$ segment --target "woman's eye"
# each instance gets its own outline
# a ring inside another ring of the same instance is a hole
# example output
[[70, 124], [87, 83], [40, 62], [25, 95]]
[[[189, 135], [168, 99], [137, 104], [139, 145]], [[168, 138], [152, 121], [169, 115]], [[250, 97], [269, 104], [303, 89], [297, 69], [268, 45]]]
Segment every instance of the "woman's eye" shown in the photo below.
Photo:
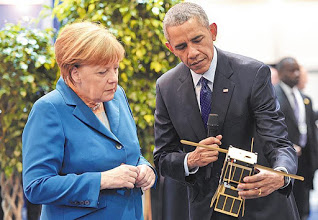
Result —
[[107, 69], [106, 71], [98, 72], [98, 74], [103, 75], [107, 73]]

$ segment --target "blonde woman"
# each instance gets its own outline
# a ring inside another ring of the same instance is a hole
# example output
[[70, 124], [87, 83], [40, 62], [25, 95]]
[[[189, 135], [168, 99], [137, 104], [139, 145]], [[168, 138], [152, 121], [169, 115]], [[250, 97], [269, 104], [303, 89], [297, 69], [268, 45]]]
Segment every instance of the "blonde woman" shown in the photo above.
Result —
[[123, 89], [118, 84], [118, 72], [119, 62], [123, 59], [125, 51], [123, 47], [110, 32], [100, 25], [87, 22], [70, 24], [62, 30], [55, 44], [56, 59], [62, 75], [58, 82], [55, 90], [39, 99], [33, 106], [23, 133], [23, 175], [24, 191], [27, 197], [32, 203], [43, 204], [41, 219], [143, 219], [141, 198], [142, 190], [146, 190], [153, 186], [156, 177], [154, 170], [141, 154], [134, 120]]

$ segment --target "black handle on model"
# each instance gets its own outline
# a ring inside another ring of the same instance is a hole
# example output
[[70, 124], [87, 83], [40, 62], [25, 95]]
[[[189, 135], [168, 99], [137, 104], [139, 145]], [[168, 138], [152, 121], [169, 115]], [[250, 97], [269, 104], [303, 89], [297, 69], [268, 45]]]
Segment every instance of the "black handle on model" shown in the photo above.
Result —
[[[207, 125], [207, 133], [208, 131], [207, 137], [215, 137], [219, 134], [217, 134], [218, 130], [218, 114], [209, 114]], [[211, 171], [213, 166], [213, 163], [211, 163], [207, 165], [206, 170], [206, 179], [209, 179], [211, 175]]]

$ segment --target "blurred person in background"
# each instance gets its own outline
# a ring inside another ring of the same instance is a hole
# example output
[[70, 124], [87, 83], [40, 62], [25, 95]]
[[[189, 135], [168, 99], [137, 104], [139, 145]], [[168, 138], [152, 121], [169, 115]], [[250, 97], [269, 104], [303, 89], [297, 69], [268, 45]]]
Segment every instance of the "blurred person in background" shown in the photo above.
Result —
[[274, 66], [270, 65], [269, 68], [270, 66], [271, 76], [271, 81], [273, 85], [276, 85], [279, 81], [278, 73], [276, 68]]
[[155, 171], [141, 154], [135, 122], [124, 91], [118, 84], [118, 73], [119, 63], [124, 57], [124, 48], [110, 32], [102, 26], [88, 22], [70, 24], [62, 29], [55, 43], [55, 53], [62, 77], [58, 80], [56, 89], [36, 101], [31, 111], [22, 136], [23, 150], [23, 186], [26, 197], [33, 203], [42, 204], [41, 219], [138, 219], [143, 219], [142, 202], [142, 190], [146, 190], [153, 186], [155, 181]]
[[305, 88], [308, 81], [308, 73], [305, 67], [300, 65], [299, 68], [299, 81], [297, 85], [298, 89], [301, 91], [303, 91]]
[[283, 111], [288, 131], [288, 137], [296, 150], [298, 157], [298, 168], [297, 175], [303, 176], [305, 178], [304, 182], [300, 181], [295, 181], [293, 191], [300, 216], [302, 220], [307, 220], [310, 211], [309, 196], [310, 190], [313, 189], [313, 180], [315, 171], [318, 165], [317, 163], [318, 153], [317, 138], [315, 132], [316, 127], [314, 117], [314, 113], [311, 99], [300, 91], [298, 86], [303, 89], [305, 80], [300, 81], [301, 71], [298, 63], [293, 57], [286, 57], [277, 64], [278, 75], [281, 82], [275, 86], [277, 97], [280, 103], [281, 110]]

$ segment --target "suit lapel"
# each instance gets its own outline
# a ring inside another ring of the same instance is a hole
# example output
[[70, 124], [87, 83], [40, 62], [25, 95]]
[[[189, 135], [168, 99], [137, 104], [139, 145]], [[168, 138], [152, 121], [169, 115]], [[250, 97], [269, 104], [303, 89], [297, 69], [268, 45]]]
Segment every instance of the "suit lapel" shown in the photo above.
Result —
[[76, 93], [69, 88], [65, 83], [61, 77], [58, 81], [56, 89], [60, 92], [64, 99], [66, 104], [72, 106], [74, 106], [73, 115], [87, 125], [106, 136], [109, 138], [113, 139], [114, 141], [119, 142], [119, 141], [115, 135], [105, 127], [90, 109], [76, 94]]
[[206, 133], [199, 109], [199, 107], [197, 101], [192, 77], [189, 69], [182, 63], [180, 66], [181, 70], [179, 70], [180, 73], [179, 78], [180, 84], [177, 90], [178, 99], [176, 100], [180, 100], [181, 109], [182, 109], [183, 118], [188, 121], [189, 125], [198, 138], [198, 140], [202, 140], [202, 139], [206, 138]]
[[108, 118], [112, 132], [116, 135], [118, 131], [119, 125], [120, 112], [119, 109], [119, 103], [117, 99], [115, 97], [114, 99], [105, 103], [104, 104]]
[[285, 109], [284, 112], [286, 113], [285, 116], [285, 117], [289, 117], [296, 127], [298, 127], [298, 123], [295, 117], [294, 111], [289, 102], [287, 97], [285, 93], [279, 84], [277, 87], [277, 96], [278, 96], [280, 101], [281, 109]]
[[[309, 129], [310, 126], [308, 126], [312, 123], [311, 121], [312, 119], [310, 118], [311, 112], [310, 103], [310, 99], [308, 99], [301, 91], [300, 93], [302, 97], [302, 100], [304, 104], [305, 108], [305, 115], [306, 119], [307, 129]], [[308, 134], [308, 130], [307, 131]]]
[[228, 59], [225, 55], [221, 50], [218, 50], [218, 58], [214, 81], [213, 85], [212, 102], [212, 108], [211, 113], [216, 114], [218, 114], [219, 128], [219, 134], [221, 130], [222, 130], [224, 122], [230, 102], [235, 86], [234, 82], [230, 80], [231, 75], [232, 77], [233, 72], [232, 68], [230, 66]]

